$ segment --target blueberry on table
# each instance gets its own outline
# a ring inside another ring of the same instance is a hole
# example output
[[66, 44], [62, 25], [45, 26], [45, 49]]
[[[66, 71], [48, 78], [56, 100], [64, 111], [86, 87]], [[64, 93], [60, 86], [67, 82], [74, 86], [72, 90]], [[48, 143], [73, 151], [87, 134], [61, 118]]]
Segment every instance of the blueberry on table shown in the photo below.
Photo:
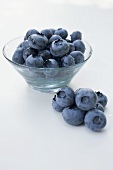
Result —
[[43, 34], [49, 39], [53, 34], [51, 30], [49, 29], [44, 29], [40, 32]]
[[73, 51], [69, 54], [74, 58], [75, 62], [75, 64], [82, 63], [84, 60], [84, 54], [82, 52], [78, 51]]
[[107, 105], [108, 99], [106, 95], [99, 91], [97, 92], [96, 93], [98, 97], [98, 103], [99, 103], [104, 107]]
[[105, 116], [102, 111], [101, 111], [97, 109], [93, 109], [89, 111], [88, 111], [85, 116], [84, 121], [84, 122], [86, 126], [87, 127], [93, 131], [97, 132], [100, 131], [102, 130], [100, 129], [102, 129], [106, 126], [107, 120]]
[[71, 106], [73, 107], [68, 107], [64, 108], [62, 114], [63, 118], [65, 121], [67, 123], [71, 125], [77, 126], [83, 123], [84, 122], [85, 112], [86, 111], [81, 110], [77, 107], [75, 106]]
[[69, 52], [70, 47], [68, 42], [67, 41], [62, 39], [60, 39], [53, 41], [51, 44], [50, 50], [51, 54], [55, 57], [61, 57], [65, 55]]
[[67, 55], [61, 58], [61, 65], [62, 67], [66, 67], [75, 65], [75, 61], [73, 57], [71, 55]]
[[48, 44], [48, 40], [46, 36], [40, 33], [38, 34], [31, 34], [33, 35], [29, 36], [28, 40], [29, 44], [30, 47], [38, 50], [43, 50], [46, 46]]
[[71, 36], [71, 40], [72, 42], [76, 40], [81, 40], [82, 38], [82, 33], [79, 31], [75, 31], [69, 36]]
[[35, 29], [32, 29], [28, 30], [24, 38], [24, 40], [27, 40], [30, 35], [34, 34], [38, 34], [39, 32]]
[[73, 105], [75, 103], [74, 98], [75, 98], [75, 94], [72, 88], [71, 88], [67, 86], [63, 86], [65, 87], [60, 88], [56, 94], [56, 101], [59, 105], [63, 107], [67, 107]]
[[62, 112], [64, 108], [65, 107], [60, 106], [56, 101], [56, 95], [55, 95], [52, 101], [52, 107], [55, 111], [60, 112]]
[[23, 57], [23, 48], [17, 48], [12, 57], [12, 61], [19, 64], [24, 64], [25, 62], [25, 61]]
[[73, 41], [73, 43], [75, 47], [75, 51], [81, 51], [83, 54], [85, 51], [85, 45], [82, 40], [77, 40]]
[[55, 30], [54, 34], [56, 35], [60, 35], [63, 39], [66, 39], [68, 35], [68, 34], [67, 30], [66, 30], [62, 28], [57, 28], [59, 29]]
[[80, 88], [79, 90], [75, 91], [75, 102], [78, 108], [82, 110], [86, 110], [87, 111], [94, 108], [96, 106], [97, 102], [97, 95], [92, 89], [88, 88]]
[[30, 57], [29, 55], [25, 61], [25, 65], [31, 67], [42, 68], [43, 66], [43, 62], [44, 64], [43, 58], [40, 56], [35, 56], [35, 57], [32, 55], [30, 55]]

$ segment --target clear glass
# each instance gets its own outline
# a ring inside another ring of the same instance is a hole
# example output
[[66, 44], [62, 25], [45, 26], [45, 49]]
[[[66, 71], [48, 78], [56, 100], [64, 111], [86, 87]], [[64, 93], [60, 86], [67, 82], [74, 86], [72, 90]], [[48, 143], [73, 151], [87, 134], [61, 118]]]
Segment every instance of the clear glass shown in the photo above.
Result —
[[[73, 78], [86, 62], [88, 61], [92, 54], [92, 49], [90, 45], [85, 41], [83, 41], [85, 45], [86, 49], [84, 54], [85, 58], [84, 62], [77, 64], [73, 66], [57, 68], [46, 68], [48, 69], [42, 68], [38, 68], [30, 67], [23, 65], [18, 64], [12, 61], [12, 57], [14, 53], [14, 52], [20, 43], [23, 42], [23, 37], [20, 37], [16, 38], [7, 43], [3, 48], [3, 54], [6, 59], [17, 71], [25, 80], [32, 89], [44, 92], [56, 92], [59, 88], [63, 86], [68, 85]], [[45, 74], [48, 72], [52, 72], [52, 75], [54, 76], [49, 77]]]

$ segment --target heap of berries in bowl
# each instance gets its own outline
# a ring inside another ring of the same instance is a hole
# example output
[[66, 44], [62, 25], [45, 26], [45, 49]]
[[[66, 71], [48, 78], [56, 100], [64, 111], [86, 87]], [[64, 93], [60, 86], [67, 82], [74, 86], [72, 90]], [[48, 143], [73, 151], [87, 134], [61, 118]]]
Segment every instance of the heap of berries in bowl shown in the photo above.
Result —
[[91, 57], [92, 53], [92, 49], [90, 45], [85, 41], [82, 40], [82, 33], [79, 31], [75, 31], [69, 34], [67, 30], [62, 28], [57, 28], [59, 29], [44, 29], [40, 31], [33, 29], [28, 30], [24, 37], [19, 37], [12, 40], [5, 45], [3, 49], [3, 54], [7, 61], [11, 63], [15, 69], [19, 72], [28, 84], [29, 86], [35, 90], [37, 90], [45, 92], [57, 91], [57, 89], [66, 85], [68, 85], [73, 78], [76, 74], [88, 60]]

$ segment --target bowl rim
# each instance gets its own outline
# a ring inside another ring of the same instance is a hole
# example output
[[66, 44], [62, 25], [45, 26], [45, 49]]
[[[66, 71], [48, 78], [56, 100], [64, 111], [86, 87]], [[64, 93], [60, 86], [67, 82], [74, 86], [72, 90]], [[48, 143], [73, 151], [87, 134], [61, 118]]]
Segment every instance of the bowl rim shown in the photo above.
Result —
[[[8, 61], [12, 64], [18, 67], [29, 69], [42, 70], [46, 70], [44, 69], [49, 70], [63, 70], [68, 69], [81, 67], [79, 66], [82, 65], [88, 60], [89, 60], [89, 57], [90, 59], [93, 51], [91, 45], [85, 40], [81, 40], [84, 42], [89, 46], [89, 54], [87, 58], [82, 62], [74, 65], [65, 67], [53, 68], [43, 68], [45, 67], [42, 68], [32, 67], [20, 64], [17, 63], [13, 61], [8, 58], [5, 51], [6, 51], [6, 49], [7, 45], [14, 41], [15, 40], [22, 38], [24, 38], [24, 36], [19, 36], [17, 37], [12, 39], [6, 43], [3, 47], [2, 51], [3, 55], [7, 61]], [[23, 40], [24, 42], [24, 39]]]

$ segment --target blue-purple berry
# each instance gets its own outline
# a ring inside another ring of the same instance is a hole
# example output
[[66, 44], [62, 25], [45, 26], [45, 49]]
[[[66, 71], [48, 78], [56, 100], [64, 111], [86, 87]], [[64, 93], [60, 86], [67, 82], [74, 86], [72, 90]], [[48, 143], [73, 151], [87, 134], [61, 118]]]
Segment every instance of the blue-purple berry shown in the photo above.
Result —
[[97, 92], [96, 93], [98, 97], [98, 103], [99, 103], [104, 107], [107, 105], [108, 99], [106, 95], [99, 91]]
[[87, 127], [91, 130], [97, 132], [101, 131], [106, 125], [107, 121], [107, 120], [103, 112], [97, 109], [93, 109], [89, 111], [88, 111], [85, 116], [84, 121], [84, 122], [86, 126]]
[[42, 68], [43, 66], [43, 62], [44, 64], [43, 58], [40, 56], [35, 56], [35, 57], [32, 55], [30, 55], [30, 57], [29, 55], [25, 61], [25, 65], [29, 67], [31, 67]]
[[[44, 69], [45, 67], [44, 74], [48, 77], [53, 77], [58, 74], [58, 69], [57, 68], [59, 68], [59, 63], [54, 59], [49, 59], [45, 61], [44, 64]], [[53, 67], [54, 69], [55, 70], [52, 69]], [[46, 68], [47, 68], [47, 69], [46, 70]], [[48, 70], [48, 68], [49, 68], [49, 69]], [[56, 71], [55, 69], [56, 68]]]
[[69, 36], [71, 36], [71, 40], [72, 42], [76, 40], [81, 40], [82, 38], [82, 33], [79, 31], [75, 31]]
[[50, 44], [54, 41], [60, 39], [62, 39], [62, 37], [58, 35], [52, 35], [51, 38], [50, 38], [48, 43]]
[[24, 40], [27, 40], [28, 39], [30, 35], [34, 34], [38, 34], [39, 32], [35, 29], [31, 29], [27, 31], [26, 34], [24, 38]]
[[52, 58], [52, 56], [49, 50], [41, 50], [40, 52], [39, 50], [38, 56], [41, 56], [43, 59], [45, 61]]
[[67, 30], [62, 28], [57, 28], [59, 29], [55, 30], [54, 34], [56, 35], [60, 35], [63, 39], [66, 39], [68, 35], [68, 34]]
[[37, 54], [38, 52], [34, 49], [29, 47], [23, 50], [23, 56], [24, 60], [26, 60], [28, 56], [33, 55], [33, 56]]
[[61, 39], [60, 39], [53, 41], [51, 44], [50, 50], [51, 54], [55, 57], [61, 57], [67, 54], [68, 53], [70, 48], [69, 43], [66, 42], [68, 41]]
[[82, 110], [86, 110], [87, 111], [94, 108], [96, 106], [97, 102], [97, 96], [95, 92], [93, 90], [89, 88], [80, 88], [79, 90], [75, 91], [75, 102], [78, 108]]
[[69, 54], [74, 51], [75, 51], [75, 47], [73, 43], [69, 43], [70, 49], [69, 50]]
[[49, 29], [44, 29], [40, 32], [43, 34], [49, 39], [50, 39], [53, 34], [51, 30]]
[[85, 45], [83, 41], [81, 40], [77, 40], [73, 41], [73, 42], [75, 49], [75, 51], [79, 51], [83, 53], [85, 52]]
[[75, 61], [73, 57], [71, 55], [67, 55], [61, 58], [61, 65], [62, 67], [66, 67], [75, 65]]
[[54, 28], [49, 28], [52, 32], [54, 35], [55, 29]]
[[65, 120], [65, 122], [71, 125], [77, 126], [83, 123], [84, 122], [85, 112], [86, 111], [80, 110], [78, 107], [74, 106], [70, 106], [72, 107], [67, 107], [63, 109], [62, 115], [64, 120]]
[[52, 107], [55, 111], [60, 112], [62, 112], [64, 108], [65, 107], [60, 106], [56, 101], [56, 95], [55, 95], [52, 101]]
[[46, 46], [48, 44], [48, 40], [46, 36], [40, 33], [38, 34], [31, 34], [33, 35], [29, 36], [28, 40], [29, 42], [29, 46], [32, 48], [39, 50], [43, 50]]
[[61, 88], [60, 88], [56, 94], [56, 101], [59, 105], [63, 107], [67, 107], [72, 105], [76, 102], [74, 100], [75, 94], [72, 88], [68, 87], [69, 86], [65, 86]]
[[78, 64], [84, 62], [84, 58], [85, 58], [83, 53], [79, 51], [73, 51], [69, 54], [74, 58], [75, 62], [75, 64]]
[[12, 61], [19, 64], [24, 64], [25, 62], [25, 61], [23, 57], [23, 48], [17, 48], [12, 57]]

